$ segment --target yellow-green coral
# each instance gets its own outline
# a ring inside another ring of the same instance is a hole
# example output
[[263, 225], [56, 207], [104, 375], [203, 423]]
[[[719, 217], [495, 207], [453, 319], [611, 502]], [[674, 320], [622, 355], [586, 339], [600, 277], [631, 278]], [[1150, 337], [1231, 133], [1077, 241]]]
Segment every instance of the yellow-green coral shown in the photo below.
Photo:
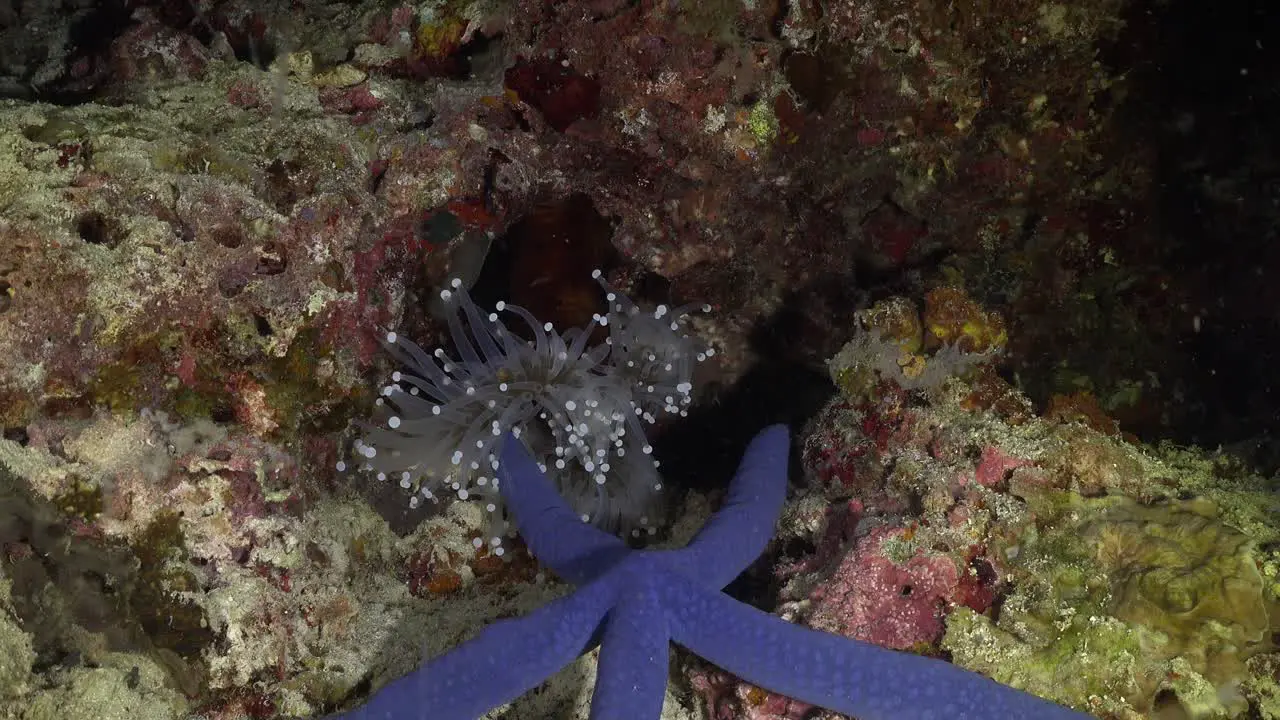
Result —
[[919, 353], [923, 345], [923, 328], [919, 314], [914, 304], [905, 297], [896, 296], [876, 302], [871, 308], [857, 312], [858, 322], [869, 330], [878, 331], [882, 338], [899, 344], [906, 353]]
[[963, 289], [951, 285], [932, 289], [926, 294], [923, 321], [927, 331], [926, 346], [949, 345], [956, 344], [966, 351], [979, 353], [1003, 350], [1008, 340], [1007, 331], [1003, 319], [999, 314], [984, 308], [970, 297]]
[[[1153, 711], [1159, 694], [1177, 703], [1188, 718], [1232, 716], [1245, 708], [1240, 686], [1248, 676], [1244, 661], [1267, 644], [1270, 627], [1267, 596], [1251, 539], [1220, 521], [1214, 504], [1202, 499], [1145, 505], [1121, 496], [1087, 499], [1068, 492], [1046, 491], [1028, 498], [1046, 530], [1004, 550], [1012, 559], [1015, 588], [1003, 604], [998, 622], [963, 609], [951, 615], [944, 644], [958, 663], [1062, 702], [1097, 712]], [[1060, 667], [1065, 658], [1075, 669], [1064, 674]]]
[[68, 480], [62, 492], [53, 499], [54, 505], [63, 513], [77, 518], [84, 521], [94, 521], [103, 510], [104, 505], [102, 488], [99, 484], [91, 480], [77, 476], [71, 476]]
[[1115, 619], [1097, 616], [1077, 618], [1065, 613], [1060, 620], [1068, 625], [1055, 642], [1045, 646], [1036, 646], [1026, 642], [1015, 633], [966, 607], [958, 607], [949, 615], [943, 644], [957, 664], [986, 674], [998, 681], [1056, 701], [1093, 712], [1108, 711], [1116, 712], [1127, 706], [1126, 697], [1139, 695], [1138, 675], [1142, 650], [1140, 639], [1131, 629]]
[[750, 109], [748, 125], [758, 147], [766, 147], [776, 138], [779, 132], [779, 122], [773, 108], [772, 99], [761, 99]]
[[995, 354], [1004, 343], [1003, 335], [964, 342], [964, 337], [954, 337], [949, 343], [939, 346], [937, 333], [926, 335], [927, 315], [923, 318], [911, 301], [899, 296], [878, 302], [873, 308], [858, 313], [859, 332], [828, 363], [831, 377], [844, 396], [857, 402], [876, 396], [881, 381], [891, 381], [908, 390], [930, 390], [938, 388], [951, 376], [963, 376], [974, 367]]

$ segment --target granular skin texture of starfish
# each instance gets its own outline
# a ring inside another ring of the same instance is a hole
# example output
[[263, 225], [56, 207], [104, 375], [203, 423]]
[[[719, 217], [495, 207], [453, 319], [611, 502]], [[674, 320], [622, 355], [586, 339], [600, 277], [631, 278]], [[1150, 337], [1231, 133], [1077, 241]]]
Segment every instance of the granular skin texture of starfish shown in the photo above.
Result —
[[583, 653], [600, 646], [597, 682], [592, 699], [590, 720], [654, 720], [661, 715], [672, 642], [762, 688], [864, 720], [1086, 720], [1090, 717], [937, 659], [892, 650], [791, 623], [733, 599], [720, 591], [767, 548], [787, 490], [788, 429], [780, 425], [766, 428], [748, 446], [723, 504], [686, 547], [676, 550], [631, 550], [620, 539], [580, 521], [516, 439], [507, 436], [501, 453], [500, 489], [533, 556], [578, 590], [527, 615], [492, 623], [474, 638], [382, 688], [367, 704], [334, 720], [471, 720], [528, 692]]

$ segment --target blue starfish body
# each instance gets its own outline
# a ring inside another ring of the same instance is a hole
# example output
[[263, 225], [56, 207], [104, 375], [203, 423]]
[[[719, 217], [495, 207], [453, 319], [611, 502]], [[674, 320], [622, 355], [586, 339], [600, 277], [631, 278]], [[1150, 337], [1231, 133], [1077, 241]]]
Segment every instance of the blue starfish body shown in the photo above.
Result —
[[669, 643], [673, 641], [697, 655], [760, 687], [864, 720], [971, 719], [1083, 720], [1090, 717], [996, 682], [943, 661], [900, 652], [793, 624], [725, 596], [720, 590], [765, 550], [784, 501], [789, 437], [785, 426], [773, 426], [760, 433], [749, 445], [723, 505], [685, 548], [672, 551], [630, 550], [621, 540], [580, 521], [517, 441], [507, 438], [501, 456], [500, 489], [532, 554], [563, 578], [580, 587], [572, 594], [523, 617], [492, 623], [472, 640], [432, 660], [413, 673], [386, 685], [364, 706], [339, 718], [343, 720], [470, 720], [529, 691], [599, 642], [601, 647], [591, 720], [653, 720], [661, 715], [669, 664]]

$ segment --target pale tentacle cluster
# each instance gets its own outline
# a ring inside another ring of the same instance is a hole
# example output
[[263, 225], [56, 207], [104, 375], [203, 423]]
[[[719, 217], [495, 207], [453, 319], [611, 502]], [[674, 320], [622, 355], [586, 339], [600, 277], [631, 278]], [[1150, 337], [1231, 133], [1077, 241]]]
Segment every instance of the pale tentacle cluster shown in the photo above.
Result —
[[[475, 540], [502, 555], [501, 538], [511, 532], [498, 490], [499, 441], [506, 430], [523, 436], [538, 462], [582, 519], [612, 531], [634, 534], [653, 532], [661, 481], [644, 428], [667, 415], [684, 415], [692, 397], [693, 366], [715, 352], [685, 332], [684, 322], [694, 307], [642, 309], [605, 282], [599, 270], [592, 274], [605, 290], [609, 309], [586, 326], [559, 333], [548, 323], [540, 323], [527, 309], [500, 301], [493, 313], [483, 313], [456, 278], [442, 294], [455, 356], [439, 348], [430, 353], [394, 332], [386, 333], [385, 346], [403, 366], [380, 391], [378, 421], [364, 425], [365, 433], [354, 448], [362, 468], [411, 492], [410, 505], [437, 501], [447, 494], [483, 503], [489, 517], [484, 538]], [[530, 340], [511, 332], [499, 315], [513, 315], [528, 327]], [[591, 345], [597, 325], [609, 329], [604, 344]]]

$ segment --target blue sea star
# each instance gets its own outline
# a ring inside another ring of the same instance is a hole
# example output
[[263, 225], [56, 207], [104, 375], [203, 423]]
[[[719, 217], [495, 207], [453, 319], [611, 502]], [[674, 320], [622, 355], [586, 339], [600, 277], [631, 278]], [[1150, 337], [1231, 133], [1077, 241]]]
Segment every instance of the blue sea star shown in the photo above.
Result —
[[720, 590], [761, 554], [770, 540], [786, 495], [789, 436], [786, 426], [772, 426], [759, 433], [747, 448], [724, 503], [685, 548], [669, 551], [629, 549], [620, 539], [580, 521], [516, 439], [507, 437], [501, 454], [500, 489], [532, 554], [565, 580], [579, 586], [575, 592], [528, 615], [491, 624], [476, 637], [382, 688], [365, 706], [339, 717], [343, 720], [470, 720], [527, 692], [598, 643], [601, 649], [590, 717], [594, 720], [653, 720], [660, 717], [668, 674], [670, 641], [760, 687], [863, 720], [974, 719], [1080, 720], [1091, 717], [995, 682], [944, 661], [897, 651], [796, 625], [725, 596]]

